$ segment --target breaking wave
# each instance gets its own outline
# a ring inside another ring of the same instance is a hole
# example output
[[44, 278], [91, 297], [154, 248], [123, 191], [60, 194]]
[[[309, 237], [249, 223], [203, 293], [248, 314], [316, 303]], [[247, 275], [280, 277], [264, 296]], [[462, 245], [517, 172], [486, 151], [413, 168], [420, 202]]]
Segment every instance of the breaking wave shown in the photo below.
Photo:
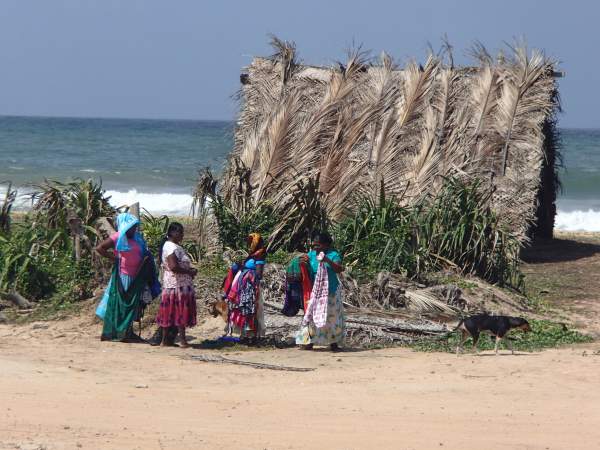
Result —
[[110, 196], [110, 202], [113, 206], [118, 207], [139, 202], [141, 207], [153, 214], [161, 214], [181, 216], [185, 216], [190, 214], [193, 197], [188, 194], [156, 193], [144, 193], [133, 189], [126, 192], [108, 190], [105, 195]]
[[586, 231], [595, 232], [600, 231], [600, 212], [589, 208], [587, 211], [583, 210], [565, 211], [558, 210], [555, 222], [555, 229], [566, 231]]

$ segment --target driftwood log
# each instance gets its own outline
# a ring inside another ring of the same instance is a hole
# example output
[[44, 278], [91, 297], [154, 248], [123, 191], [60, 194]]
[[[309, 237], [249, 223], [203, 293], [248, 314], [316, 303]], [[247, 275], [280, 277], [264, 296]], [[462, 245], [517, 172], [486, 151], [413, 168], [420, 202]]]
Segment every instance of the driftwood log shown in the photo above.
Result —
[[29, 309], [33, 307], [33, 303], [28, 300], [16, 292], [10, 293], [4, 292], [0, 292], [0, 298], [11, 302], [21, 309]]
[[191, 356], [191, 359], [206, 362], [225, 364], [241, 365], [248, 366], [259, 369], [265, 369], [283, 371], [306, 372], [315, 370], [315, 368], [310, 368], [286, 366], [255, 362], [233, 359], [217, 355], [211, 355], [204, 354], [198, 355]]

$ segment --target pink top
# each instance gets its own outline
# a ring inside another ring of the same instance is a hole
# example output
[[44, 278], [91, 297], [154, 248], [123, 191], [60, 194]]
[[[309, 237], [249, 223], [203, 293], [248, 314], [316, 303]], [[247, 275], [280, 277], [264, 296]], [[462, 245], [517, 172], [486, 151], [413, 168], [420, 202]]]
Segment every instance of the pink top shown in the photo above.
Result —
[[[134, 239], [128, 239], [128, 244], [130, 247], [130, 251], [120, 252], [116, 252], [119, 258], [120, 273], [132, 277], [136, 277], [142, 261], [142, 254], [140, 246]], [[116, 243], [119, 236], [118, 231], [110, 236], [110, 238], [116, 246]]]
[[167, 260], [170, 255], [174, 254], [180, 267], [187, 269], [192, 268], [192, 263], [190, 258], [186, 251], [180, 246], [170, 241], [166, 241], [163, 246], [162, 255], [163, 281], [163, 288], [168, 289], [187, 287], [193, 287], [193, 279], [189, 274], [176, 273], [170, 270], [168, 266]]

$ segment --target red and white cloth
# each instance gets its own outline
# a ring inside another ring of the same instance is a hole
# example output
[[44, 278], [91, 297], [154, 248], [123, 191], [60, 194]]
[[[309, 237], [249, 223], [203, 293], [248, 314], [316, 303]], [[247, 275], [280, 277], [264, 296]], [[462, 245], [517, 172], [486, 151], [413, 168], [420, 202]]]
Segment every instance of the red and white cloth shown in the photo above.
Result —
[[324, 327], [327, 322], [327, 314], [329, 287], [327, 268], [324, 263], [320, 262], [319, 265], [311, 293], [308, 309], [305, 313], [303, 320], [303, 325], [306, 326], [312, 322], [316, 328]]

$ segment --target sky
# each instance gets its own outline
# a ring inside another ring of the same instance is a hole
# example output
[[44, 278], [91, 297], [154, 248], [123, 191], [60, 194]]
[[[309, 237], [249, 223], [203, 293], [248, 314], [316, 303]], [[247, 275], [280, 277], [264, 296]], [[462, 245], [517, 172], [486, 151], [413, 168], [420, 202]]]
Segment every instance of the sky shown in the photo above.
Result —
[[567, 76], [559, 82], [564, 111], [560, 118], [561, 127], [599, 128], [600, 81], [599, 32], [600, 1], [518, 0], [491, 1], [425, 0], [415, 1], [343, 0], [278, 0], [0, 0], [0, 115], [234, 120], [238, 106], [233, 96], [239, 87], [239, 72], [250, 62], [253, 55], [270, 55], [269, 32], [296, 43], [301, 60], [308, 64], [327, 65], [344, 59], [347, 49], [357, 44], [377, 55], [384, 50], [402, 64], [412, 58], [424, 61], [429, 43], [438, 49], [445, 33], [455, 49], [455, 61], [468, 65], [467, 49], [478, 39], [493, 53], [518, 36], [525, 38], [529, 46], [544, 50], [547, 55], [558, 60]]

